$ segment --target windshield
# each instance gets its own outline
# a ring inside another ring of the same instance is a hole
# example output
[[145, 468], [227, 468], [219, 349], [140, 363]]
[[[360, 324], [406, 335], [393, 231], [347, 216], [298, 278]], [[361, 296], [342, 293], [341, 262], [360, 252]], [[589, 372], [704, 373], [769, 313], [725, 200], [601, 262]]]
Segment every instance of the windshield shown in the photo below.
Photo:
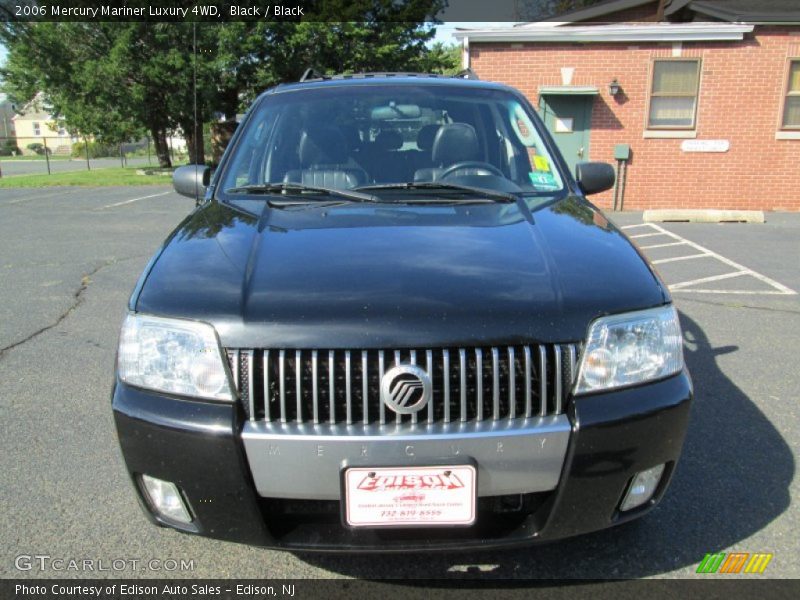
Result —
[[562, 191], [564, 183], [534, 123], [538, 120], [513, 94], [503, 90], [444, 85], [376, 84], [303, 89], [268, 95], [257, 107], [223, 172], [218, 188], [223, 198], [245, 195], [253, 191], [253, 186], [287, 183], [339, 190], [374, 188], [369, 192], [383, 197], [386, 186], [406, 184], [405, 190], [416, 190], [416, 194], [455, 186], [516, 194], [550, 194]]

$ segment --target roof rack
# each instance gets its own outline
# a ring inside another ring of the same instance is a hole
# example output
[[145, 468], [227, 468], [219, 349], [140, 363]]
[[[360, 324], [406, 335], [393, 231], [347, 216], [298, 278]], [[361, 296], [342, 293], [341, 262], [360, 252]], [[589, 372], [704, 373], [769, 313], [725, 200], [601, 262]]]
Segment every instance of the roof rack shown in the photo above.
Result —
[[322, 80], [331, 78], [312, 67], [306, 69], [298, 82], [304, 82], [312, 80]]
[[455, 78], [460, 78], [472, 80], [478, 80], [480, 79], [476, 73], [470, 68], [466, 68], [451, 76]]
[[403, 77], [434, 78], [457, 78], [464, 79], [477, 80], [480, 78], [470, 69], [465, 69], [454, 75], [449, 75], [430, 73], [404, 72], [367, 72], [348, 74], [344, 74], [326, 75], [313, 68], [309, 68], [303, 74], [298, 82], [307, 82], [325, 80], [338, 80], [361, 79], [380, 78]]

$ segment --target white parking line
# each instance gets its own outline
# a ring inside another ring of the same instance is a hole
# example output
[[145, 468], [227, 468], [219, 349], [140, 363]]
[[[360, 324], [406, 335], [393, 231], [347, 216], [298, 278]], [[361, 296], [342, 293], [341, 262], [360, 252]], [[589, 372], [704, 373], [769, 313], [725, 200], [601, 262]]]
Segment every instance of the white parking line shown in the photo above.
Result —
[[662, 233], [643, 233], [645, 234], [640, 234], [629, 236], [632, 239], [636, 239], [649, 237], [653, 237], [663, 235]]
[[626, 230], [635, 228], [644, 227], [648, 227], [651, 225], [648, 223], [643, 223], [639, 224], [633, 224], [621, 227], [622, 230]]
[[103, 206], [99, 209], [103, 209], [110, 208], [120, 206], [132, 203], [141, 200], [162, 196], [173, 192], [167, 191], [161, 193], [144, 196], [131, 199]]
[[[665, 235], [677, 241], [669, 243], [640, 247], [641, 250], [672, 246], [689, 246], [700, 252], [696, 254], [651, 261], [653, 265], [705, 257], [713, 258], [735, 269], [735, 271], [729, 273], [679, 282], [669, 285], [670, 290], [675, 291], [697, 293], [730, 294], [797, 295], [795, 291], [772, 279], [721, 255], [709, 249], [669, 231], [658, 225], [650, 223], [625, 226], [623, 229], [647, 226], [655, 231], [651, 233], [638, 234], [629, 237], [634, 239]], [[689, 287], [698, 284], [735, 278], [740, 276], [750, 276], [773, 288], [773, 290], [728, 290], [704, 289]]]
[[693, 259], [709, 257], [709, 255], [703, 253], [701, 254], [687, 255], [683, 256], [667, 258], [658, 260], [651, 261], [653, 265]]
[[669, 243], [658, 244], [647, 246], [640, 246], [640, 250], [644, 250], [651, 249], [667, 247], [685, 245], [686, 242], [673, 242]]
[[729, 273], [701, 278], [679, 283], [673, 284], [669, 286], [671, 290], [679, 290], [683, 287], [700, 283], [704, 283], [723, 280], [750, 274], [746, 271], [738, 271]]

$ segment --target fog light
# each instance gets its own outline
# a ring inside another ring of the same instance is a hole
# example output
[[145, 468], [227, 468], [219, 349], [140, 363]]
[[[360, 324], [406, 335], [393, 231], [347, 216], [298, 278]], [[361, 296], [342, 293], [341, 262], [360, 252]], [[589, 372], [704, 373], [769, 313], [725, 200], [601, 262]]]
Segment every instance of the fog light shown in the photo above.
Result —
[[192, 518], [184, 502], [176, 485], [173, 483], [165, 481], [146, 475], [142, 475], [142, 481], [148, 497], [154, 509], [162, 516], [169, 519], [183, 523], [190, 523]]
[[620, 508], [621, 511], [626, 511], [642, 505], [652, 497], [661, 479], [665, 467], [664, 463], [660, 465], [638, 473], [634, 477], [622, 502]]

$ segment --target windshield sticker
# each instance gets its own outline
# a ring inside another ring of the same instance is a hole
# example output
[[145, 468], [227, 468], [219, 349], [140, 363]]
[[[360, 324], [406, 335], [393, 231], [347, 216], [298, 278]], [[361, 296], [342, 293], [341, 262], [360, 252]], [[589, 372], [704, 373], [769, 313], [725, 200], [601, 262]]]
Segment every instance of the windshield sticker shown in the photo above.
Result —
[[549, 172], [550, 168], [549, 161], [543, 156], [539, 155], [535, 155], [533, 158], [535, 170]]
[[533, 171], [528, 174], [530, 181], [536, 188], [549, 190], [552, 189], [558, 189], [560, 185], [556, 182], [555, 178], [551, 172]]

